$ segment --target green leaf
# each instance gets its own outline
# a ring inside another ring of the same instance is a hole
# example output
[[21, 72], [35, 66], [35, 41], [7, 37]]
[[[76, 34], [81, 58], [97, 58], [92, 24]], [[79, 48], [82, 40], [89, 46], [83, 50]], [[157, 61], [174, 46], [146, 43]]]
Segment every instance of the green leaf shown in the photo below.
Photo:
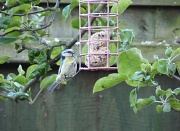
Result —
[[86, 8], [85, 10], [86, 7], [82, 7], [80, 8], [81, 14], [86, 14], [87, 12]]
[[155, 92], [157, 96], [163, 96], [167, 93], [165, 91], [160, 88], [157, 88]]
[[165, 55], [168, 57], [170, 57], [173, 52], [172, 48], [170, 47], [168, 47], [165, 52]]
[[6, 36], [8, 37], [6, 38], [12, 37], [13, 38], [17, 38], [21, 35], [22, 35], [23, 32], [18, 31], [14, 31], [10, 33], [9, 32]]
[[36, 70], [34, 69], [36, 69], [38, 65], [37, 64], [29, 66], [26, 72], [26, 78], [30, 78], [32, 72]]
[[4, 75], [2, 74], [0, 74], [0, 81], [4, 79]]
[[19, 30], [21, 28], [19, 27], [14, 26], [14, 27], [7, 28], [4, 32], [6, 33], [9, 32], [16, 30]]
[[0, 40], [0, 46], [5, 44], [9, 44], [17, 40], [19, 38], [13, 37], [1, 37]]
[[22, 14], [26, 13], [26, 14], [30, 12], [31, 6], [31, 4], [23, 4], [12, 8], [7, 12], [12, 15], [17, 13]]
[[158, 65], [158, 61], [156, 61], [152, 64], [151, 71], [151, 77], [153, 77], [159, 73], [157, 70]]
[[[71, 26], [76, 29], [79, 29], [79, 19], [78, 18], [76, 18], [71, 21]], [[81, 26], [82, 26], [82, 21], [81, 21]], [[81, 20], [83, 20], [81, 19]]]
[[[35, 59], [36, 61], [36, 57], [37, 57], [42, 53], [38, 50], [28, 50], [28, 55], [29, 61], [32, 65], [34, 62]], [[38, 61], [39, 63], [39, 60]]]
[[27, 83], [26, 78], [24, 76], [20, 75], [19, 75], [15, 78], [15, 82], [17, 82], [21, 84], [22, 85], [28, 84]]
[[79, 6], [79, 2], [76, 0], [72, 0], [71, 4], [70, 5], [70, 10], [74, 9], [75, 7]]
[[8, 28], [8, 24], [9, 26], [11, 19], [12, 21], [12, 17], [0, 17], [0, 29], [4, 29]]
[[151, 98], [139, 99], [137, 101], [136, 106], [138, 110], [144, 109], [143, 108], [148, 106], [154, 102], [154, 98], [150, 97]]
[[15, 80], [16, 76], [14, 73], [10, 73], [8, 74], [6, 79], [10, 81], [13, 80]]
[[130, 106], [132, 107], [136, 105], [137, 97], [136, 89], [133, 89], [130, 93], [129, 102], [130, 100]]
[[176, 57], [180, 55], [180, 47], [178, 48], [171, 54], [171, 58], [173, 58], [173, 60], [175, 56]]
[[[110, 43], [109, 47], [110, 53], [117, 53], [117, 48], [116, 44], [112, 43]], [[110, 66], [112, 66], [116, 63], [117, 57], [118, 56], [110, 56]]]
[[[79, 19], [78, 18], [74, 18], [71, 22], [71, 26], [76, 29], [79, 29]], [[81, 19], [81, 26], [82, 28], [85, 24], [87, 22], [83, 19]]]
[[171, 111], [171, 107], [170, 103], [165, 103], [165, 105], [163, 107], [163, 112], [170, 112]]
[[18, 88], [22, 88], [23, 86], [23, 85], [17, 82], [13, 82], [13, 85]]
[[139, 81], [126, 80], [126, 82], [125, 80], [126, 84], [128, 84], [130, 86], [135, 87], [139, 87], [137, 88], [142, 87], [146, 87], [147, 85], [147, 83], [139, 80]]
[[179, 95], [180, 93], [180, 87], [177, 88], [172, 91], [175, 93], [175, 95]]
[[16, 0], [6, 0], [6, 1], [5, 5], [9, 6], [13, 5], [18, 1]]
[[147, 73], [145, 72], [150, 72], [151, 70], [151, 65], [149, 63], [147, 64], [142, 63], [141, 66], [141, 68], [142, 72]]
[[12, 57], [6, 56], [0, 56], [0, 64], [3, 64], [11, 58]]
[[[101, 26], [107, 26], [108, 25], [107, 21], [109, 21], [109, 26], [115, 26], [117, 23], [113, 20], [115, 19], [109, 18], [110, 19], [104, 18], [99, 17], [98, 19], [97, 17], [98, 23], [98, 25]], [[115, 18], [116, 18], [116, 17], [115, 16]]]
[[21, 65], [19, 65], [18, 70], [19, 75], [24, 75], [25, 73], [25, 71], [23, 70]]
[[7, 96], [12, 98], [21, 97], [25, 97], [25, 98], [29, 97], [29, 94], [22, 92], [14, 92], [16, 93], [12, 92], [9, 92], [7, 95]]
[[136, 105], [137, 97], [136, 88], [134, 89], [130, 92], [129, 100], [130, 104], [130, 107], [133, 107], [133, 111], [136, 113], [137, 113], [137, 109]]
[[[51, 53], [51, 58], [53, 59], [54, 58], [62, 52], [63, 48], [62, 46], [58, 47], [54, 47], [52, 52]], [[60, 64], [60, 59], [59, 61], [55, 63], [58, 65], [60, 65], [59, 62]]]
[[[118, 5], [118, 14], [122, 14], [127, 7], [133, 3], [131, 0], [119, 0]], [[117, 8], [116, 3], [112, 5], [114, 6], [111, 8], [111, 13], [116, 13], [117, 12]]]
[[59, 46], [61, 47], [54, 47], [51, 54], [51, 58], [53, 59], [54, 58], [62, 52], [63, 48], [64, 47]]
[[157, 70], [158, 72], [162, 74], [168, 75], [170, 73], [168, 72], [169, 60], [167, 59], [161, 59], [158, 61]]
[[62, 13], [63, 20], [64, 18], [66, 20], [68, 17], [70, 13], [70, 5], [67, 5], [67, 6], [63, 8]]
[[131, 80], [139, 80], [145, 77], [145, 75], [142, 71], [138, 71], [136, 72], [132, 75]]
[[147, 82], [146, 81], [150, 79], [150, 76], [145, 76], [145, 75], [142, 71], [138, 71], [134, 73], [131, 78], [128, 79], [130, 80], [126, 80], [126, 83], [131, 86], [136, 87], [142, 87], [147, 86]]
[[161, 105], [157, 105], [156, 108], [157, 113], [159, 113], [163, 112], [163, 107]]
[[141, 51], [138, 49], [136, 48], [132, 48], [126, 51], [121, 52], [119, 56], [118, 72], [120, 74], [122, 74], [127, 75], [130, 79], [134, 73], [141, 70], [141, 64], [143, 63], [148, 64], [148, 61], [142, 57]]
[[176, 67], [179, 74], [180, 76], [180, 62], [176, 62], [175, 65], [176, 63]]
[[174, 98], [170, 98], [169, 101], [170, 104], [172, 108], [178, 111], [180, 111], [180, 103], [178, 99]]
[[167, 98], [171, 96], [173, 93], [171, 89], [167, 89], [165, 93], [166, 93], [166, 96]]
[[57, 74], [53, 74], [53, 75], [46, 77], [41, 81], [40, 85], [40, 89], [44, 89], [46, 87], [50, 85], [56, 80]]
[[100, 18], [102, 17], [98, 18], [97, 17], [98, 23], [98, 25], [101, 26], [107, 26], [107, 19], [105, 18]]
[[45, 75], [50, 69], [50, 65], [46, 63], [40, 63], [42, 64], [38, 64], [38, 65], [34, 71], [33, 71], [29, 77], [30, 78], [32, 79], [39, 76]]
[[123, 29], [122, 31], [124, 34], [126, 38], [128, 43], [132, 43], [134, 39], [134, 33], [133, 29]]
[[78, 1], [74, 0], [75, 1], [72, 1], [70, 5], [67, 5], [67, 6], [63, 8], [62, 13], [63, 20], [64, 18], [66, 20], [71, 12], [73, 8], [77, 7], [79, 5]]
[[116, 73], [111, 73], [113, 74], [110, 74], [106, 77], [101, 78], [97, 81], [96, 82], [93, 88], [93, 93], [95, 93], [111, 87], [114, 86], [123, 81], [128, 78], [124, 75], [120, 75]]

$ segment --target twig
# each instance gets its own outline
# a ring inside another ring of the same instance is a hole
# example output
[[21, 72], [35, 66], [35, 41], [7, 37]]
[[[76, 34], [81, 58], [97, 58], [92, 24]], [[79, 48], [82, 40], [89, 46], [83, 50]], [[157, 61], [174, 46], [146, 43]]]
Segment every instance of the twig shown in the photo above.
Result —
[[49, 7], [43, 10], [35, 11], [34, 11], [27, 14], [12, 14], [14, 15], [10, 14], [6, 13], [7, 12], [0, 11], [0, 13], [2, 13], [6, 15], [7, 15], [11, 16], [9, 15], [14, 16], [23, 16], [35, 14], [44, 12], [49, 11], [55, 11], [55, 9], [53, 8], [49, 8]]
[[36, 49], [34, 50], [39, 50], [39, 51], [47, 49], [48, 47], [52, 49], [52, 48], [62, 46], [66, 46], [68, 42], [66, 41], [59, 41], [58, 44], [49, 45], [44, 43], [42, 44], [46, 45], [46, 47], [40, 48], [32, 48], [28, 46], [24, 45], [26, 44], [21, 44], [22, 46], [22, 48], [17, 50], [17, 53], [20, 53], [25, 50], [32, 50]]
[[180, 77], [177, 76], [173, 74], [171, 74], [171, 76], [179, 81], [180, 81]]
[[33, 104], [36, 100], [42, 91], [44, 89], [41, 89], [37, 94], [34, 99], [29, 102], [29, 104]]
[[44, 29], [50, 26], [54, 20], [55, 19], [56, 11], [56, 10], [59, 6], [59, 4], [61, 0], [57, 0], [56, 2], [56, 6], [55, 4], [53, 11], [54, 9], [54, 13], [53, 13], [49, 22], [49, 23], [46, 24], [38, 28], [32, 28], [18, 29], [13, 30], [3, 34], [4, 35], [0, 35], [0, 36], [4, 36], [10, 33], [17, 31], [23, 32], [26, 31], [32, 31], [33, 32], [39, 30]]
[[23, 92], [27, 92], [30, 87], [39, 80], [40, 77], [36, 77], [32, 79], [25, 85], [25, 86], [22, 90]]

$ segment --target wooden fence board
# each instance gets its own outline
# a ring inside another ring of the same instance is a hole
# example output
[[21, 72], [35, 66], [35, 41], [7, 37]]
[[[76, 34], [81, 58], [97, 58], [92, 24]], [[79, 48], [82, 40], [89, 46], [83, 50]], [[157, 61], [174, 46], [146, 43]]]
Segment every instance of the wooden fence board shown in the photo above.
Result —
[[[92, 94], [92, 89], [94, 84], [97, 79], [108, 74], [113, 72], [108, 72], [98, 71], [94, 72], [86, 71], [81, 71], [76, 77], [69, 81], [67, 85], [63, 86], [62, 85], [60, 89], [56, 89], [52, 94], [49, 94], [46, 89], [42, 92], [36, 102], [32, 106], [24, 102], [15, 103], [11, 101], [6, 102], [0, 101], [0, 129], [4, 131], [14, 130], [15, 131], [59, 131], [127, 131], [161, 131], [159, 130], [168, 131], [172, 130], [177, 131], [180, 129], [179, 120], [180, 122], [180, 116], [178, 112], [173, 111], [169, 113], [162, 113], [160, 114], [156, 113], [154, 104], [142, 110], [135, 114], [132, 109], [129, 105], [129, 93], [133, 88], [128, 86], [124, 83], [119, 84], [116, 86], [98, 93]], [[169, 79], [165, 77], [160, 76], [156, 78], [158, 78], [161, 85], [164, 90], [170, 87], [177, 87], [180, 83], [173, 79]], [[141, 98], [148, 97], [154, 93], [154, 87], [148, 87], [144, 88], [138, 92], [138, 97]], [[15, 66], [7, 67], [0, 67], [0, 72], [7, 72], [6, 68], [11, 68], [10, 71], [15, 68]], [[35, 88], [34, 86], [33, 92], [37, 92], [39, 87], [38, 83]]]

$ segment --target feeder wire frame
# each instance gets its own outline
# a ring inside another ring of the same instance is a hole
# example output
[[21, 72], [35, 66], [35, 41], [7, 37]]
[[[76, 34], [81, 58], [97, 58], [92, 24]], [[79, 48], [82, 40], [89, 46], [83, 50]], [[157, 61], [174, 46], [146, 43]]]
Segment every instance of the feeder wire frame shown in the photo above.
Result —
[[[118, 17], [118, 8], [116, 8], [116, 13], [110, 13], [109, 7], [110, 9], [110, 4], [115, 4], [116, 2], [116, 7], [118, 7], [118, 0], [84, 0], [80, 0], [79, 3], [79, 35], [79, 42], [80, 40], [79, 47], [79, 51], [80, 55], [79, 60], [79, 69], [82, 70], [92, 70], [90, 71], [99, 70], [117, 70], [118, 63], [116, 61], [116, 65], [115, 67], [111, 67], [110, 64], [110, 56], [114, 56], [115, 55], [117, 60], [119, 53], [119, 47], [118, 40], [114, 43], [116, 43], [117, 50], [116, 53], [111, 53], [109, 50], [109, 44], [114, 40], [109, 40], [111, 39], [107, 37], [106, 39], [107, 49], [107, 62], [106, 67], [94, 67], [90, 66], [90, 57], [88, 57], [88, 63], [87, 67], [82, 67], [82, 58], [80, 57], [87, 55], [87, 54], [82, 54], [82, 43], [86, 41], [87, 41], [88, 44], [88, 55], [92, 55], [92, 53], [90, 53], [90, 41], [91, 33], [92, 29], [97, 30], [102, 28], [106, 28], [107, 34], [107, 36], [110, 36], [109, 33], [112, 30], [116, 30], [116, 34], [118, 39], [118, 33], [119, 35], [118, 28], [119, 28], [118, 25], [119, 20]], [[107, 18], [107, 25], [105, 26], [91, 26], [91, 18], [93, 17], [97, 18], [102, 16], [106, 16]], [[106, 6], [107, 12], [105, 13], [96, 13], [92, 12], [91, 14], [91, 4], [107, 4], [107, 8]], [[88, 14], [81, 14], [81, 5], [83, 4], [87, 4], [88, 6]], [[88, 26], [86, 27], [81, 27], [81, 18], [83, 17], [88, 18]], [[116, 27], [110, 27], [110, 25], [109, 21], [110, 17], [116, 17]], [[82, 40], [81, 31], [84, 30], [88, 31], [88, 40]], [[96, 54], [98, 53], [93, 53], [93, 55]], [[99, 52], [98, 54], [100, 54]]]

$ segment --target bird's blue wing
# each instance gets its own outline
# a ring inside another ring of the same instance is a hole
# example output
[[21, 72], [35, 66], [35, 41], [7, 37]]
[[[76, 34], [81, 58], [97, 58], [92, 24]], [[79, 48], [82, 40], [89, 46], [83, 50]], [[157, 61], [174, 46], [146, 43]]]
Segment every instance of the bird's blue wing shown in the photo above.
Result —
[[61, 72], [62, 67], [65, 57], [61, 56], [59, 69], [58, 72], [59, 75]]

